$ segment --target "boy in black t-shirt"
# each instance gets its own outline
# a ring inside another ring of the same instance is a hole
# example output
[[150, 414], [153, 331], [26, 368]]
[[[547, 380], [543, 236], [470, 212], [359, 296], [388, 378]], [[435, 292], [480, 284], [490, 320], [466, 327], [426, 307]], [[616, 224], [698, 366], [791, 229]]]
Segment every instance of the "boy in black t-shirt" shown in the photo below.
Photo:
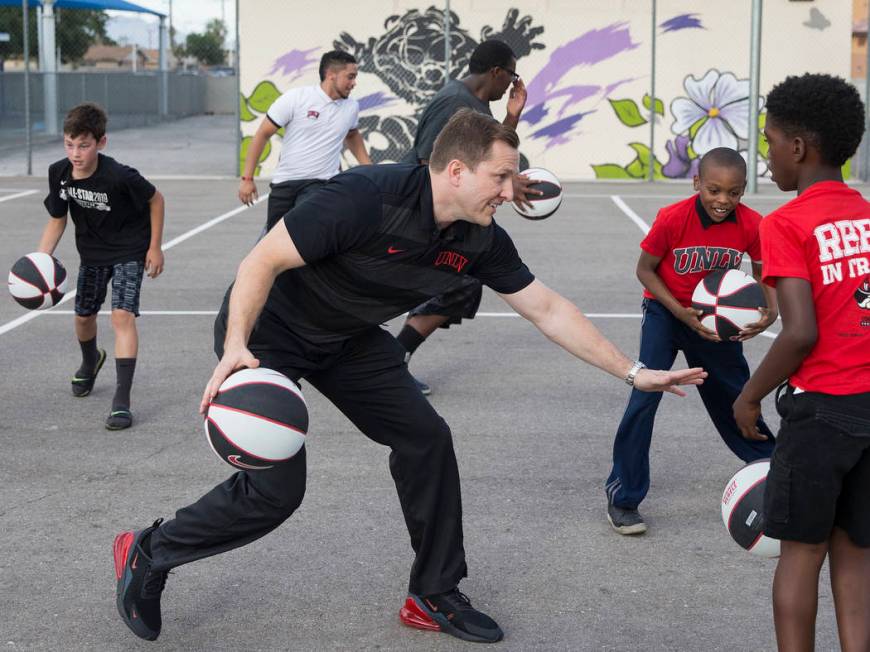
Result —
[[75, 226], [76, 247], [81, 257], [75, 305], [75, 331], [82, 350], [82, 362], [72, 379], [72, 394], [77, 397], [88, 396], [106, 357], [106, 351], [96, 348], [97, 315], [105, 299], [109, 279], [112, 284], [112, 324], [115, 334], [117, 385], [106, 427], [112, 431], [131, 427], [130, 392], [138, 348], [138, 336], [134, 318], [138, 316], [141, 282], [145, 272], [154, 279], [163, 271], [164, 259], [161, 247], [164, 216], [164, 199], [160, 192], [134, 169], [99, 153], [106, 145], [106, 113], [96, 104], [86, 103], [73, 107], [64, 121], [64, 146], [68, 157], [49, 166], [49, 192], [44, 203], [51, 217], [42, 233], [38, 251], [52, 254], [65, 230], [68, 212]]

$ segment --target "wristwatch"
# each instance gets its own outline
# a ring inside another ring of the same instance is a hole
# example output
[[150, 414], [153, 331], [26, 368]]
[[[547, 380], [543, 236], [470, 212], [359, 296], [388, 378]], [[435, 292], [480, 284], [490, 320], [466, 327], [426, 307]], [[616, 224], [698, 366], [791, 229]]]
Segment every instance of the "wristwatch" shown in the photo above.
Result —
[[640, 370], [646, 368], [645, 364], [638, 360], [636, 360], [633, 364], [629, 371], [624, 379], [625, 383], [630, 386], [634, 386], [635, 379], [637, 375]]

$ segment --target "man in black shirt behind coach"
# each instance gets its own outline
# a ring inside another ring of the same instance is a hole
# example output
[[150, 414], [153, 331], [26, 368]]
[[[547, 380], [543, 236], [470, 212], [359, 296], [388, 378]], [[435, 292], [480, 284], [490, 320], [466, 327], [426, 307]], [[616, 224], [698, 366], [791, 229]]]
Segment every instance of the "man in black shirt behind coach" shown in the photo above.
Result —
[[[303, 378], [330, 400], [369, 438], [391, 448], [390, 466], [416, 557], [410, 573], [409, 594], [399, 614], [406, 625], [447, 633], [471, 641], [496, 642], [504, 635], [492, 618], [474, 609], [457, 584], [467, 573], [463, 543], [459, 476], [449, 427], [419, 391], [404, 362], [404, 349], [379, 325], [453, 285], [461, 274], [472, 275], [497, 292], [509, 305], [567, 351], [642, 390], [682, 393], [676, 385], [703, 383], [703, 370], [651, 371], [625, 357], [570, 302], [535, 279], [520, 258], [508, 234], [492, 221], [497, 206], [512, 199], [512, 179], [518, 168], [518, 138], [512, 129], [472, 110], [460, 110], [437, 138], [428, 166], [388, 165], [358, 168], [338, 175], [284, 217], [242, 261], [232, 290], [215, 324], [215, 350], [221, 357], [201, 400], [203, 413], [222, 382], [238, 368], [260, 366], [275, 369], [296, 380]], [[239, 471], [167, 522], [117, 536], [115, 546], [119, 609], [126, 624], [140, 637], [153, 640], [161, 633], [160, 598], [169, 568], [248, 544], [283, 523], [301, 503], [305, 487], [305, 447], [287, 465], [253, 472]]]

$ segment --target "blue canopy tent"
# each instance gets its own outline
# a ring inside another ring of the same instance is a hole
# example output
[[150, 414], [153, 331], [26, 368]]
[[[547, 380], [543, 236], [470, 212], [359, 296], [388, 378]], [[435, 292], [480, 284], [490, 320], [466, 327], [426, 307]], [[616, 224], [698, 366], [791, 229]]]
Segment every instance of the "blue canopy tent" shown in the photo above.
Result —
[[159, 17], [160, 22], [159, 37], [159, 68], [162, 75], [160, 107], [161, 116], [168, 113], [168, 79], [166, 74], [168, 59], [168, 34], [166, 22], [166, 14], [123, 0], [0, 0], [0, 6], [18, 6], [23, 8], [25, 1], [29, 7], [39, 8], [38, 33], [40, 71], [44, 73], [45, 124], [47, 134], [58, 134], [57, 103], [57, 63], [54, 8], [97, 10], [114, 10], [149, 14]]
[[[124, 0], [56, 0], [53, 5], [59, 8], [126, 11], [151, 14], [165, 18], [165, 14], [135, 4]], [[23, 6], [23, 2], [18, 0], [0, 0], [0, 6]], [[43, 7], [43, 0], [28, 0], [28, 6], [33, 7]]]

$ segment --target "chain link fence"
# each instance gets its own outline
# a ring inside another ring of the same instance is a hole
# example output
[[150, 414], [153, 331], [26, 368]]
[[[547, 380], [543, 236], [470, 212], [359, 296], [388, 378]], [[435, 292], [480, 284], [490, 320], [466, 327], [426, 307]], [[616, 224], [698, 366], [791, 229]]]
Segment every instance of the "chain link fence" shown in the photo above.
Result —
[[[238, 140], [236, 68], [227, 64], [226, 31], [222, 26], [211, 27], [194, 42], [196, 55], [214, 65], [206, 66], [169, 38], [172, 33], [164, 15], [132, 4], [134, 13], [64, 7], [65, 0], [28, 0], [32, 8], [25, 13], [21, 2], [9, 6], [0, 1], [0, 174], [39, 174], [43, 161], [35, 167], [32, 162], [33, 154], [46, 150], [56, 157], [62, 154], [55, 144], [61, 139], [64, 116], [75, 104], [95, 101], [108, 111], [110, 132], [153, 125], [195, 116], [218, 114], [226, 130], [223, 174], [234, 174], [233, 143]], [[119, 27], [111, 27], [116, 19]], [[184, 170], [196, 174], [196, 169]]]

